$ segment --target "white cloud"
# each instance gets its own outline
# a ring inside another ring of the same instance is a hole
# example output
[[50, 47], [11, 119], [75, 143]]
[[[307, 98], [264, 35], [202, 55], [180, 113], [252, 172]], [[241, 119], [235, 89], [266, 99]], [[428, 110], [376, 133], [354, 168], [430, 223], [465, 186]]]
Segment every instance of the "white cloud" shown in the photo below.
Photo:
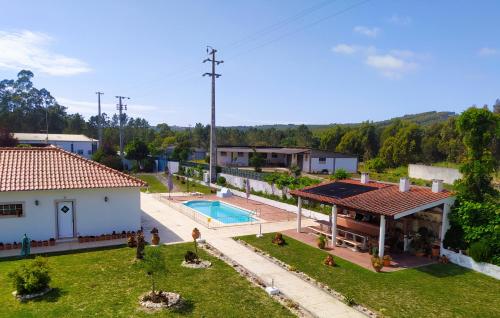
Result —
[[358, 47], [351, 45], [343, 44], [339, 44], [332, 48], [332, 51], [336, 53], [349, 55], [352, 54], [356, 53], [358, 51]]
[[26, 69], [54, 76], [65, 76], [74, 75], [91, 71], [91, 69], [82, 61], [78, 59], [55, 53], [50, 50], [49, 44], [55, 40], [47, 34], [36, 32], [26, 31], [12, 32], [0, 31], [0, 68], [17, 70], [22, 69]]
[[391, 23], [397, 25], [406, 26], [411, 24], [412, 22], [412, 18], [408, 16], [401, 16], [397, 14], [394, 14], [387, 20]]
[[374, 38], [377, 37], [380, 31], [380, 29], [376, 27], [368, 28], [370, 27], [361, 26], [357, 26], [352, 30], [355, 32], [366, 36]]
[[500, 52], [498, 49], [486, 47], [484, 47], [479, 49], [477, 54], [482, 57], [491, 56], [499, 54]]
[[[135, 104], [132, 102], [128, 102], [127, 113], [129, 117], [139, 117], [147, 119], [149, 121], [157, 122], [160, 117], [170, 114], [176, 113], [177, 109], [170, 107], [168, 108], [161, 106], [139, 104]], [[92, 102], [86, 101], [75, 100], [63, 97], [57, 97], [56, 99], [60, 105], [68, 107], [68, 113], [79, 113], [87, 118], [97, 115], [97, 100]], [[110, 117], [117, 112], [115, 103], [101, 103], [101, 111]]]
[[417, 63], [400, 58], [390, 54], [385, 54], [383, 55], [370, 55], [366, 57], [365, 63], [381, 72], [382, 75], [391, 78], [396, 79], [401, 77], [405, 73], [413, 70], [417, 67]]
[[339, 44], [332, 49], [333, 52], [346, 55], [356, 56], [362, 60], [368, 66], [378, 71], [382, 76], [393, 79], [399, 79], [405, 74], [418, 68], [420, 62], [425, 60], [429, 57], [427, 55], [419, 54], [409, 50], [395, 50], [383, 51], [373, 46], [363, 46], [343, 44]]

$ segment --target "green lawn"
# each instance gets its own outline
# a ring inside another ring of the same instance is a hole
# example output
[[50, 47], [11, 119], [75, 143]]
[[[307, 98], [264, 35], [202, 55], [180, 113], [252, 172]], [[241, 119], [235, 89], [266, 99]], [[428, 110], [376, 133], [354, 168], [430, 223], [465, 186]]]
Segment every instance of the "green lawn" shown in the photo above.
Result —
[[187, 301], [183, 310], [163, 312], [152, 314], [140, 310], [138, 306], [138, 296], [150, 288], [150, 282], [146, 275], [133, 264], [135, 250], [125, 247], [53, 256], [48, 258], [52, 279], [51, 285], [55, 290], [40, 300], [19, 303], [11, 294], [13, 289], [6, 274], [26, 260], [0, 260], [0, 317], [45, 317], [183, 317], [293, 317], [290, 311], [267, 296], [264, 291], [252, 285], [238, 274], [233, 268], [201, 251], [202, 258], [210, 260], [213, 264], [211, 269], [205, 270], [188, 269], [180, 266], [185, 251], [192, 248], [191, 243], [161, 246], [165, 250], [167, 265], [167, 273], [157, 286], [159, 289], [178, 292]]
[[241, 239], [281, 260], [314, 278], [325, 283], [333, 289], [345, 295], [351, 295], [359, 303], [388, 317], [500, 317], [500, 281], [452, 264], [443, 265], [439, 264], [389, 273], [376, 273], [365, 269], [339, 258], [335, 257], [338, 266], [333, 268], [322, 265], [327, 253], [323, 251], [285, 236], [287, 243], [283, 248], [270, 243], [274, 234], [267, 234], [262, 238], [256, 238], [255, 235], [241, 237]]
[[150, 193], [161, 193], [168, 192], [167, 188], [164, 184], [160, 182], [156, 176], [151, 174], [139, 174], [134, 176], [148, 183], [149, 187], [147, 188], [142, 188], [140, 191], [145, 192], [148, 188]]
[[[210, 189], [208, 186], [202, 185], [196, 182], [190, 181], [189, 186], [189, 192], [199, 192], [205, 194], [211, 194]], [[174, 187], [179, 191], [186, 192], [188, 189], [187, 182], [183, 183], [174, 176], [173, 179]]]

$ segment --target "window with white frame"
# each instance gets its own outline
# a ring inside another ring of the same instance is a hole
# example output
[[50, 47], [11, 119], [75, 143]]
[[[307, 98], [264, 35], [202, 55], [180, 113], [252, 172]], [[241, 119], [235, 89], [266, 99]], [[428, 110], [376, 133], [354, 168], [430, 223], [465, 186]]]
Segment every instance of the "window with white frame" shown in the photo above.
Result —
[[0, 203], [0, 217], [11, 217], [13, 216], [18, 217], [22, 217], [24, 214], [23, 204], [21, 203]]

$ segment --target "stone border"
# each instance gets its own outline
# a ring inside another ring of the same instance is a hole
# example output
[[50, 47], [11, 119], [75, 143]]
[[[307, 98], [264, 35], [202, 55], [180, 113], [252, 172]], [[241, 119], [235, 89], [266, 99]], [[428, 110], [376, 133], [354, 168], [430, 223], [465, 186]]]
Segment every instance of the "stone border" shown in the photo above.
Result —
[[[230, 266], [243, 277], [245, 278], [255, 286], [263, 290], [267, 287], [266, 283], [256, 275], [246, 269], [238, 263], [230, 258], [226, 256], [217, 249], [208, 243], [200, 244], [200, 245], [206, 252], [227, 264]], [[302, 308], [299, 304], [295, 302], [280, 291], [279, 295], [269, 295], [272, 299], [278, 302], [297, 316], [303, 318], [310, 318], [315, 317], [304, 308]]]
[[[287, 270], [299, 278], [319, 288], [341, 301], [345, 303], [347, 297], [332, 289], [327, 285], [323, 283], [316, 280], [305, 273], [301, 272], [284, 262], [274, 257], [268, 253], [242, 240], [234, 238], [234, 240], [238, 243], [242, 245], [272, 262]], [[377, 318], [378, 314], [371, 310], [359, 304], [355, 305], [351, 307], [365, 315], [372, 318]]]
[[[148, 295], [152, 292], [150, 291], [139, 296], [139, 305], [145, 309], [152, 310], [159, 310], [164, 309], [177, 308], [181, 306], [182, 304], [182, 299], [179, 293], [161, 291], [161, 296], [166, 297], [169, 301], [168, 303], [155, 303], [151, 301], [144, 301], [143, 298]], [[171, 302], [170, 302], [171, 299], [173, 301]]]
[[46, 289], [40, 292], [31, 294], [22, 295], [18, 295], [17, 292], [18, 291], [14, 291], [12, 294], [16, 297], [16, 299], [22, 302], [33, 299], [42, 297], [43, 296], [47, 294], [51, 291], [52, 291], [52, 288], [46, 288]]
[[195, 269], [208, 269], [212, 265], [210, 261], [204, 260], [199, 260], [199, 263], [191, 263], [184, 261], [181, 264], [181, 266], [188, 268]]

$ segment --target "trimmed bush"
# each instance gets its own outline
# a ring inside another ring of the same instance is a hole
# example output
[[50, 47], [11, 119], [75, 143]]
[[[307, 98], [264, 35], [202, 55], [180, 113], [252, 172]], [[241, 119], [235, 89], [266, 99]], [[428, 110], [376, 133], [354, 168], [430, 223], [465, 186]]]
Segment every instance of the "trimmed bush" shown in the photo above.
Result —
[[13, 285], [18, 295], [34, 294], [46, 290], [49, 286], [50, 280], [51, 280], [48, 269], [47, 261], [45, 258], [37, 256], [34, 260], [28, 263], [23, 264], [17, 269], [9, 273], [8, 275], [12, 280]]
[[216, 181], [217, 185], [223, 186], [226, 185], [226, 178], [222, 176], [218, 176]]
[[488, 241], [488, 240], [483, 238], [482, 240], [475, 242], [471, 244], [468, 250], [468, 254], [477, 262], [489, 262], [491, 259], [493, 255], [493, 250], [491, 245]]
[[345, 169], [339, 168], [332, 174], [331, 179], [339, 180], [346, 179], [350, 177], [350, 175]]

